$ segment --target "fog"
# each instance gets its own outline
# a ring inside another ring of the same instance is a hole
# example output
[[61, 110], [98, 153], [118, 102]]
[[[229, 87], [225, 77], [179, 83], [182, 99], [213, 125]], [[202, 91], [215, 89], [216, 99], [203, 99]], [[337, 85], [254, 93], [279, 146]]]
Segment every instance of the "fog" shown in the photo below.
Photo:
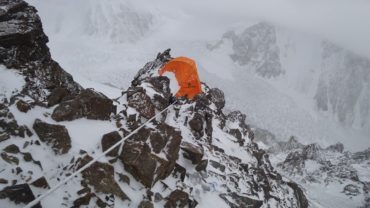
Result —
[[[248, 21], [252, 19], [263, 20], [291, 29], [297, 30], [324, 38], [350, 49], [365, 56], [370, 57], [370, 1], [362, 0], [314, 0], [310, 1], [292, 0], [261, 0], [257, 1], [249, 0], [236, 0], [218, 1], [206, 0], [193, 2], [183, 1], [158, 0], [152, 8], [156, 8], [164, 12], [170, 13], [174, 17], [186, 14], [198, 24], [202, 24], [203, 27], [199, 27], [197, 32], [201, 35], [205, 33], [209, 35], [210, 31], [215, 31], [221, 27], [227, 27], [234, 24]], [[145, 5], [148, 6], [153, 4], [143, 0], [139, 0], [135, 4]], [[173, 8], [179, 9], [173, 12]]]

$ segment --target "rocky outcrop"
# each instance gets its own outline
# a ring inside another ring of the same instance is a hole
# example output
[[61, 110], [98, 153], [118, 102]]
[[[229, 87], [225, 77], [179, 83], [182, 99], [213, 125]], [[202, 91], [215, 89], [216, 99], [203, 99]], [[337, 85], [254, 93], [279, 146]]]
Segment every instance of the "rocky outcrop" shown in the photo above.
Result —
[[114, 109], [112, 100], [111, 100], [101, 93], [97, 92], [92, 89], [81, 90], [81, 93], [71, 100], [63, 102], [53, 111], [52, 118], [57, 121], [69, 121], [80, 118], [85, 117], [88, 119], [109, 120], [110, 116]]
[[129, 106], [137, 110], [143, 117], [148, 119], [154, 116], [155, 114], [155, 107], [150, 98], [145, 92], [146, 91], [142, 88], [135, 87], [133, 88], [129, 88], [127, 94], [128, 106]]
[[21, 0], [5, 0], [1, 2], [2, 6], [0, 12], [0, 64], [4, 65], [8, 68], [19, 70], [26, 78], [26, 84], [20, 94], [28, 96], [35, 100], [35, 104], [43, 105], [47, 104], [47, 99], [50, 93], [57, 88], [64, 88], [69, 90], [69, 97], [73, 97], [79, 93], [81, 86], [74, 82], [72, 76], [66, 72], [54, 61], [51, 58], [49, 50], [46, 44], [48, 40], [42, 29], [42, 25], [39, 17], [36, 13], [36, 9], [25, 2]]
[[51, 147], [53, 151], [57, 154], [66, 154], [69, 150], [71, 147], [71, 139], [68, 133], [68, 131], [64, 126], [60, 125], [56, 125], [45, 123], [38, 119], [36, 119], [33, 125], [33, 128], [40, 139], [41, 141], [46, 143], [47, 145]]
[[[109, 165], [105, 163], [97, 162], [96, 162], [82, 172], [82, 175], [86, 184], [90, 185], [91, 186], [98, 192], [104, 193], [107, 194], [113, 194], [117, 196], [122, 200], [130, 200], [129, 198], [122, 190], [115, 180], [114, 175], [115, 175], [113, 166]], [[89, 156], [85, 156], [81, 161], [79, 165], [81, 167], [85, 165], [93, 159]]]
[[[103, 135], [101, 143], [103, 152], [104, 152], [116, 143], [120, 141], [122, 138], [118, 132], [116, 131]], [[119, 147], [116, 147], [111, 151], [107, 153], [107, 156], [116, 157], [118, 156]]]
[[[18, 205], [19, 204], [26, 204], [34, 200], [36, 198], [35, 197], [30, 188], [28, 184], [18, 184], [20, 185], [9, 186], [0, 191], [0, 199], [7, 199], [13, 202]], [[40, 208], [42, 207], [39, 202], [37, 205], [33, 206], [33, 208]]]
[[180, 133], [170, 126], [165, 124], [159, 124], [155, 129], [147, 128], [142, 129], [131, 137], [127, 139], [123, 147], [122, 155], [120, 156], [121, 162], [125, 165], [125, 169], [133, 175], [137, 180], [141, 182], [147, 187], [152, 187], [158, 180], [166, 178], [172, 171], [175, 165], [178, 155], [182, 138]]
[[242, 33], [238, 34], [234, 31], [230, 31], [224, 34], [220, 42], [213, 46], [208, 47], [211, 51], [219, 47], [224, 41], [228, 40], [232, 42], [232, 46], [233, 52], [230, 57], [233, 61], [239, 64], [247, 69], [253, 69], [260, 76], [268, 78], [272, 77], [276, 77], [284, 73], [280, 60], [280, 50], [277, 43], [276, 31], [275, 27], [265, 22], [261, 22], [250, 27], [244, 30]]

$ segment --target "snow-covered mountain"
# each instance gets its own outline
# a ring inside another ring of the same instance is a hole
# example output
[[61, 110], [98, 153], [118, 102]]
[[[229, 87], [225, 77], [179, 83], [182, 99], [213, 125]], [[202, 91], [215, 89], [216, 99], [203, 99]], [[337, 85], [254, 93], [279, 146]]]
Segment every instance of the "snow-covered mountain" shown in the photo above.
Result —
[[[196, 96], [193, 100], [178, 99], [171, 106], [170, 78], [158, 75], [158, 70], [171, 58], [168, 50], [158, 55], [155, 60], [147, 63], [138, 73], [129, 88], [118, 95], [114, 100], [93, 89], [82, 87], [52, 59], [46, 44], [48, 40], [42, 29], [42, 25], [35, 8], [21, 0], [1, 1], [1, 15], [0, 24], [3, 29], [0, 35], [1, 76], [13, 80], [14, 84], [2, 83], [0, 110], [1, 165], [0, 178], [0, 207], [20, 207], [26, 205], [48, 190], [55, 190], [33, 207], [206, 207], [210, 206], [233, 207], [308, 207], [309, 203], [304, 193], [298, 184], [281, 176], [271, 165], [268, 154], [259, 148], [253, 140], [255, 135], [246, 123], [246, 115], [238, 111], [224, 113], [225, 100], [223, 92], [217, 88], [211, 88], [203, 84], [203, 93]], [[129, 134], [133, 134], [97, 162], [90, 164], [93, 159]], [[63, 180], [87, 165], [89, 165], [69, 181]], [[62, 186], [57, 189], [51, 189], [62, 181]], [[137, 128], [146, 123], [143, 128]]]
[[[197, 6], [162, 0], [156, 4], [147, 1], [111, 0], [103, 3], [96, 0], [65, 2], [67, 1], [55, 0], [45, 2], [28, 0], [38, 8], [50, 41], [49, 45], [53, 55], [80, 84], [87, 87], [101, 83], [100, 87], [106, 94], [110, 93], [110, 87], [125, 89], [140, 66], [163, 48], [172, 48], [174, 56], [185, 55], [196, 59], [202, 80], [223, 89], [227, 98], [226, 110], [239, 109], [248, 114], [248, 122], [271, 131], [281, 140], [286, 140], [293, 134], [303, 143], [316, 142], [324, 146], [340, 141], [350, 150], [360, 150], [370, 145], [369, 138], [368, 71], [367, 65], [368, 59], [340, 47], [323, 38], [290, 27], [278, 26], [251, 18], [238, 19], [233, 14], [220, 18], [211, 11], [206, 14], [201, 10], [208, 6], [201, 2]], [[207, 5], [213, 9], [219, 4]], [[329, 45], [339, 49], [331, 51]]]
[[[111, 145], [110, 141], [117, 141], [168, 103], [168, 81], [144, 77], [139, 86], [132, 86], [131, 81], [143, 65], [165, 48], [171, 47], [173, 56], [185, 55], [194, 58], [197, 62], [201, 80], [210, 86], [219, 88], [224, 92], [204, 86], [207, 96], [193, 103], [183, 103], [140, 133], [157, 139], [170, 132], [175, 141], [179, 138], [176, 132], [181, 131], [181, 144], [173, 147], [168, 139], [157, 145], [150, 140], [138, 142], [138, 136], [127, 141], [126, 148], [136, 147], [146, 154], [139, 155], [149, 169], [141, 171], [129, 155], [112, 155], [101, 161], [55, 194], [56, 196], [43, 200], [42, 205], [51, 206], [57, 203], [67, 207], [80, 204], [115, 206], [150, 206], [150, 201], [157, 207], [168, 204], [189, 202], [190, 208], [197, 201], [199, 207], [220, 206], [242, 207], [248, 204], [288, 207], [340, 207], [368, 206], [369, 158], [367, 149], [370, 145], [369, 96], [369, 59], [320, 36], [260, 20], [244, 18], [234, 22], [233, 15], [220, 18], [218, 13], [227, 9], [204, 12], [209, 5], [200, 1], [198, 5], [161, 0], [161, 4], [140, 0], [135, 1], [123, 0], [28, 1], [38, 9], [49, 41], [50, 52], [46, 46], [47, 38], [41, 30], [41, 23], [30, 6], [25, 13], [23, 2], [3, 0], [0, 12], [0, 59], [0, 95], [2, 99], [0, 144], [4, 169], [0, 169], [1, 188], [14, 185], [27, 193], [27, 201], [51, 187]], [[101, 186], [91, 179], [101, 177], [112, 187]], [[88, 105], [96, 99], [103, 106]], [[151, 178], [154, 165], [159, 173]], [[213, 112], [218, 108], [222, 109], [222, 115]], [[0, 203], [13, 204], [7, 198]], [[113, 106], [117, 106], [117, 114], [108, 115], [115, 110]], [[150, 63], [161, 64], [161, 59]], [[345, 145], [330, 146], [338, 142]], [[66, 73], [53, 59], [59, 62]], [[252, 131], [257, 139], [252, 140]], [[201, 170], [206, 165], [206, 174]], [[153, 184], [152, 189], [148, 189], [148, 184]]]

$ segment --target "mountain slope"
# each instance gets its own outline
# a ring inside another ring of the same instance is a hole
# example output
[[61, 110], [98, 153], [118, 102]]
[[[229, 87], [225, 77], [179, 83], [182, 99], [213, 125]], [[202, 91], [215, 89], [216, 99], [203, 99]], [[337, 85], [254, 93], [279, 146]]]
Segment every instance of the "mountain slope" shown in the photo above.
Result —
[[0, 27], [5, 28], [0, 34], [0, 54], [1, 74], [16, 81], [14, 85], [1, 88], [0, 119], [0, 147], [1, 151], [0, 192], [0, 207], [20, 207], [28, 203], [73, 173], [162, 110], [168, 107], [166, 112], [157, 116], [153, 121], [125, 140], [122, 146], [111, 151], [107, 156], [90, 166], [43, 200], [36, 207], [170, 207], [222, 206], [237, 207], [308, 207], [308, 202], [302, 189], [295, 183], [284, 178], [272, 167], [268, 155], [253, 142], [253, 133], [245, 121], [247, 117], [238, 110], [224, 115], [225, 98], [222, 91], [203, 84], [204, 93], [199, 95], [194, 100], [178, 99], [171, 107], [170, 102], [171, 98], [170, 79], [157, 76], [158, 69], [171, 58], [168, 51], [158, 55], [154, 61], [148, 63], [141, 69], [128, 89], [115, 99], [111, 99], [93, 89], [82, 87], [52, 59], [46, 44], [48, 40], [42, 29], [41, 22], [34, 8], [21, 0], [0, 1]]

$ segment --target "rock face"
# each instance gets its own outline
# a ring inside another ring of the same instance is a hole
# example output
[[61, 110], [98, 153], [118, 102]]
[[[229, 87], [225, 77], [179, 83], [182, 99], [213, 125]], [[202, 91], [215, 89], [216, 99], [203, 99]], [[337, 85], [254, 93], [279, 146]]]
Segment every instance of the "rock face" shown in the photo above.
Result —
[[177, 131], [172, 127], [165, 124], [160, 124], [154, 129], [145, 128], [139, 131], [138, 133], [127, 139], [123, 147], [122, 155], [119, 157], [125, 166], [125, 169], [132, 174], [135, 178], [143, 183], [147, 187], [152, 187], [158, 180], [166, 178], [172, 171], [175, 165], [178, 155], [182, 138], [180, 132]]
[[57, 121], [69, 121], [80, 118], [85, 117], [91, 119], [108, 120], [110, 117], [110, 115], [113, 111], [113, 102], [103, 94], [97, 92], [92, 89], [85, 89], [87, 90], [82, 90], [80, 94], [73, 99], [68, 101], [63, 102], [53, 111], [52, 118]]
[[[317, 144], [312, 144], [304, 145], [300, 143], [292, 136], [287, 142], [276, 142], [268, 151], [273, 154], [279, 171], [293, 179], [303, 187], [312, 185], [319, 186], [321, 183], [323, 187], [334, 186], [339, 187], [332, 190], [330, 194], [336, 194], [344, 199], [355, 198], [359, 203], [348, 203], [352, 206], [366, 207], [367, 199], [370, 197], [368, 193], [360, 191], [366, 189], [366, 178], [360, 176], [368, 174], [369, 163], [368, 150], [352, 153], [345, 151], [343, 144], [339, 143], [323, 148]], [[297, 184], [291, 182], [287, 184], [293, 188], [297, 198], [304, 194]], [[301, 203], [308, 204], [307, 200], [300, 200]], [[275, 142], [270, 141], [270, 144]], [[282, 157], [282, 160], [277, 159]]]
[[[107, 194], [113, 194], [117, 196], [123, 200], [130, 200], [126, 194], [122, 191], [120, 187], [117, 183], [114, 178], [115, 172], [114, 174], [114, 169], [113, 167], [109, 165], [104, 163], [97, 162], [92, 165], [82, 172], [83, 177], [86, 184], [91, 185], [97, 192], [101, 192]], [[88, 156], [85, 156], [81, 161], [80, 165], [81, 167], [92, 160], [92, 158]]]
[[[321, 74], [316, 93], [314, 98], [317, 106], [320, 110], [332, 112], [340, 122], [347, 125], [351, 125], [356, 122], [358, 126], [366, 128], [370, 123], [370, 106], [369, 102], [370, 96], [370, 89], [369, 85], [370, 81], [369, 76], [370, 61], [368, 58], [360, 56], [326, 41], [322, 43], [323, 54], [322, 52], [322, 59]], [[354, 120], [357, 116], [357, 121]]]
[[[21, 185], [17, 185], [6, 187], [1, 191], [0, 192], [0, 199], [8, 199], [16, 204], [26, 204], [34, 200], [36, 198], [35, 197], [30, 188], [28, 184], [19, 184]], [[33, 206], [33, 208], [41, 208], [41, 206], [39, 202], [37, 205]]]
[[69, 90], [69, 97], [75, 96], [81, 89], [80, 85], [74, 82], [72, 76], [66, 72], [54, 61], [51, 58], [49, 50], [46, 44], [48, 40], [42, 29], [42, 25], [39, 17], [36, 13], [36, 9], [25, 2], [21, 0], [5, 0], [0, 2], [1, 6], [0, 15], [0, 64], [4, 65], [8, 68], [19, 69], [23, 75], [27, 77], [25, 86], [21, 93], [23, 95], [27, 95], [34, 99], [36, 104], [42, 105], [46, 104], [48, 95], [56, 88], [63, 88]]
[[[103, 137], [101, 142], [102, 144], [102, 148], [103, 152], [104, 152], [116, 143], [120, 141], [122, 138], [118, 132], [116, 131], [103, 135]], [[119, 147], [115, 147], [111, 152], [107, 153], [108, 156], [114, 157], [118, 156]]]
[[274, 26], [267, 23], [262, 22], [252, 26], [243, 31], [241, 34], [237, 34], [233, 31], [228, 32], [223, 35], [221, 42], [210, 48], [211, 50], [217, 48], [223, 41], [230, 40], [232, 43], [233, 53], [229, 55], [233, 61], [243, 66], [247, 69], [253, 69], [258, 74], [263, 77], [269, 78], [272, 77], [276, 77], [284, 73], [284, 69], [283, 71], [280, 60], [280, 52], [279, 48], [277, 44], [276, 32]]
[[33, 128], [38, 136], [39, 136], [40, 140], [44, 142], [51, 147], [56, 154], [64, 154], [68, 152], [71, 147], [71, 139], [68, 133], [68, 131], [64, 126], [60, 125], [56, 125], [45, 123], [38, 119], [36, 119], [34, 123]]

